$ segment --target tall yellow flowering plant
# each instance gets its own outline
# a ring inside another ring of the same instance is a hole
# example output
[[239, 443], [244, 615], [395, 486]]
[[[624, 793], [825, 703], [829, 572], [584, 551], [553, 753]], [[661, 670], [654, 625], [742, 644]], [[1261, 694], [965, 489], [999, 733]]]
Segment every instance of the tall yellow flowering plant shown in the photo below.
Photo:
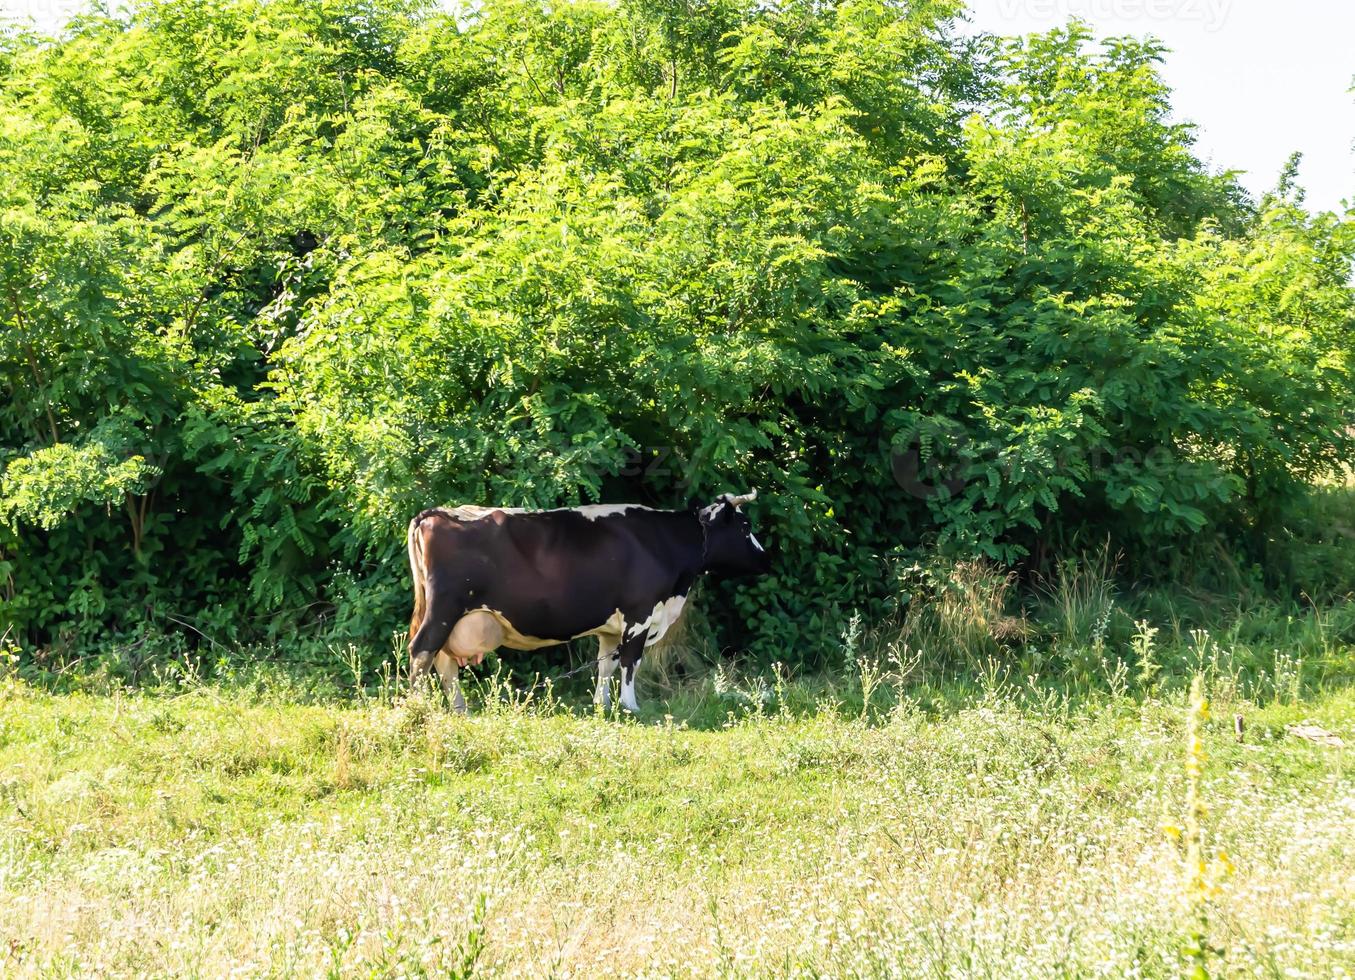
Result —
[[1221, 884], [1235, 869], [1227, 853], [1220, 849], [1212, 861], [1207, 860], [1205, 821], [1208, 811], [1202, 784], [1206, 754], [1203, 747], [1202, 728], [1209, 716], [1209, 705], [1203, 689], [1203, 678], [1198, 673], [1193, 679], [1187, 707], [1185, 732], [1186, 746], [1185, 762], [1186, 780], [1185, 808], [1181, 824], [1167, 823], [1164, 828], [1168, 835], [1184, 846], [1184, 882], [1183, 901], [1190, 918], [1188, 941], [1183, 951], [1187, 961], [1185, 975], [1193, 980], [1208, 980], [1208, 956], [1213, 951], [1208, 943], [1208, 908], [1210, 900], [1221, 894]]

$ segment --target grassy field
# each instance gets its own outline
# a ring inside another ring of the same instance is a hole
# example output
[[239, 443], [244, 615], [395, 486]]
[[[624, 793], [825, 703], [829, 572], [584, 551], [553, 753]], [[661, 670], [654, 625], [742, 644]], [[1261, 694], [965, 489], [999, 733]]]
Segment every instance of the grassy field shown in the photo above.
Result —
[[[1167, 976], [1179, 974], [1193, 921], [1181, 846], [1162, 826], [1182, 822], [1186, 785], [1183, 692], [1072, 697], [995, 679], [941, 704], [882, 687], [869, 697], [796, 685], [759, 691], [710, 681], [630, 720], [544, 703], [512, 703], [483, 689], [470, 719], [450, 716], [427, 700], [349, 699], [310, 704], [248, 686], [189, 685], [174, 693], [54, 693], [13, 677], [0, 682], [0, 975], [339, 976], [498, 975]], [[1332, 977], [1355, 970], [1355, 785], [1347, 750], [1292, 737], [1285, 725], [1307, 718], [1349, 739], [1355, 727], [1355, 692], [1336, 687], [1295, 704], [1278, 696], [1259, 706], [1220, 689], [1204, 731], [1211, 969], [1221, 974]]]

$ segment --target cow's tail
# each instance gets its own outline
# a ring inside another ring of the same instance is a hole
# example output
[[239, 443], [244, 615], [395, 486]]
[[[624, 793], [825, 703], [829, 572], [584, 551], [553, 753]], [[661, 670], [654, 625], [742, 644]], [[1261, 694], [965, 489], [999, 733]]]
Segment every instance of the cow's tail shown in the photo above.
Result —
[[407, 545], [413, 585], [413, 608], [409, 633], [410, 649], [423, 622], [427, 607], [426, 586], [427, 578], [423, 555], [423, 545], [422, 536], [419, 531], [424, 515], [420, 514], [410, 522], [407, 535]]

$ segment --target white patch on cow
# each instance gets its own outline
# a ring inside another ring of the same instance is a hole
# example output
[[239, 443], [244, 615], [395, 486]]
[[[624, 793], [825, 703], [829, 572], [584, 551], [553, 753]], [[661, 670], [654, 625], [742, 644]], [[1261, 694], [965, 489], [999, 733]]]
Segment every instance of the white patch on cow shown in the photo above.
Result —
[[628, 711], [638, 713], [639, 707], [636, 699], [635, 680], [638, 672], [639, 662], [628, 668], [622, 668], [620, 701], [623, 708]]
[[758, 542], [755, 536], [750, 531], [749, 539], [758, 552], [763, 552], [764, 550], [763, 546]]
[[650, 512], [652, 508], [636, 504], [620, 503], [622, 504], [594, 504], [568, 508], [558, 508], [539, 510], [532, 510], [524, 508], [471, 505], [463, 505], [440, 508], [458, 520], [473, 521], [482, 519], [496, 512], [512, 515], [538, 513], [556, 513], [575, 512], [590, 520], [622, 514], [633, 510]]
[[627, 638], [633, 638], [644, 632], [646, 636], [645, 646], [649, 646], [659, 641], [678, 620], [681, 616], [686, 599], [686, 595], [678, 595], [657, 603], [648, 618], [628, 628], [626, 634]]
[[441, 508], [447, 513], [460, 520], [471, 521], [479, 520], [495, 512], [502, 512], [508, 514], [523, 513], [522, 508], [490, 507], [474, 505], [461, 505], [453, 507]]
[[635, 504], [595, 504], [571, 508], [560, 508], [561, 511], [573, 511], [579, 513], [591, 521], [599, 518], [623, 514], [632, 510], [645, 511], [653, 510], [650, 508]]

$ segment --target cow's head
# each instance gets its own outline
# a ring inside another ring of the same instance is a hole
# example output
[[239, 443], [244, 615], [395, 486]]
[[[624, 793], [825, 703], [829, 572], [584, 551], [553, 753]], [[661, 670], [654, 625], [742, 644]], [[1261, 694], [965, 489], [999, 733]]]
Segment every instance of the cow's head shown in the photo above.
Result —
[[754, 499], [757, 495], [755, 490], [743, 495], [723, 494], [713, 503], [701, 509], [699, 514], [705, 537], [705, 570], [720, 575], [729, 576], [766, 574], [770, 569], [770, 557], [753, 535], [750, 521], [741, 509], [742, 505]]

